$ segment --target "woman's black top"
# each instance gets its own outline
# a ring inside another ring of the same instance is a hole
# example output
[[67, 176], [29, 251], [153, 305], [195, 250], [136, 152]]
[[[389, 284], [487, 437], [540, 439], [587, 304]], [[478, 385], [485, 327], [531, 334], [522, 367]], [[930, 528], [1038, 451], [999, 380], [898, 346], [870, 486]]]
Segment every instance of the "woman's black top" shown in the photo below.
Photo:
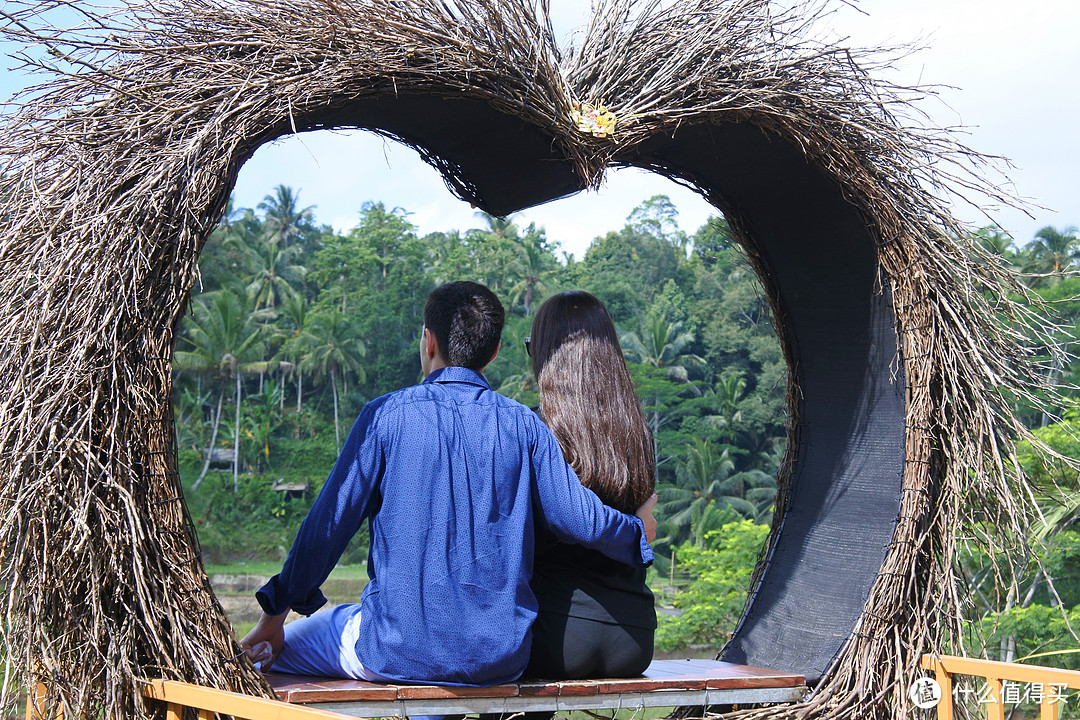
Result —
[[537, 531], [536, 550], [532, 588], [537, 598], [541, 612], [558, 613], [585, 619], [655, 630], [657, 624], [652, 593], [645, 583], [646, 569], [627, 565], [581, 545], [558, 542], [545, 528]]

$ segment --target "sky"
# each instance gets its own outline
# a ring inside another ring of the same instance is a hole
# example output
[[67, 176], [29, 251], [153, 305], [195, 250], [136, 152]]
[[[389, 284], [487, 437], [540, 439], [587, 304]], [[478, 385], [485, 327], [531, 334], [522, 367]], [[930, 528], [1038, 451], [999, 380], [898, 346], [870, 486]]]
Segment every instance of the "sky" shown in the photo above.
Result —
[[[956, 206], [956, 216], [976, 227], [995, 221], [1023, 245], [1043, 226], [1080, 226], [1080, 137], [1080, 1], [1063, 0], [859, 0], [857, 8], [838, 3], [821, 30], [846, 39], [851, 46], [870, 47], [920, 41], [926, 48], [900, 61], [887, 79], [903, 84], [936, 85], [937, 96], [921, 106], [936, 126], [961, 127], [960, 141], [979, 152], [1008, 158], [1012, 166], [1000, 165], [1014, 193], [1028, 200], [1031, 214], [1008, 208]], [[451, 195], [436, 172], [421, 161], [414, 151], [363, 131], [323, 131], [292, 136], [263, 146], [242, 169], [235, 190], [236, 207], [254, 207], [280, 183], [297, 190], [301, 206], [314, 205], [317, 220], [343, 232], [357, 223], [363, 202], [375, 201], [406, 210], [419, 232], [482, 227], [484, 222], [469, 205]], [[656, 193], [670, 196], [680, 213], [680, 225], [690, 234], [717, 212], [700, 197], [660, 176], [637, 170], [610, 171], [604, 187], [519, 213], [514, 217], [519, 226], [534, 222], [579, 258], [593, 238], [621, 227], [633, 208]], [[587, 0], [551, 0], [553, 24], [563, 46], [572, 30], [584, 24], [589, 9]], [[0, 87], [10, 93], [21, 81], [10, 71]]]

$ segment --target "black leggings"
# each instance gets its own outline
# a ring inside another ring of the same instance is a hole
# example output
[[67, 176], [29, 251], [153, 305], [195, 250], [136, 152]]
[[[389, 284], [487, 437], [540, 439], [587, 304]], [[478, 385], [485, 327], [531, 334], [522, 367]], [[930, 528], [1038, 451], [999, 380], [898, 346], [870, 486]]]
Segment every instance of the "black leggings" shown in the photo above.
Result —
[[652, 660], [654, 630], [544, 612], [540, 612], [533, 626], [533, 636], [530, 663], [523, 676], [550, 679], [572, 679], [639, 676]]

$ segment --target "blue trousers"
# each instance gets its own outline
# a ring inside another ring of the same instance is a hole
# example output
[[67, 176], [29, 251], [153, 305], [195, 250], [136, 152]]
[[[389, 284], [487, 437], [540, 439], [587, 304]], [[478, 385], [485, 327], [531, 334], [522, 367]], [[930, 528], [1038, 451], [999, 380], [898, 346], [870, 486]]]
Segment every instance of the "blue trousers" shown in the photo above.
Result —
[[375, 681], [387, 680], [364, 667], [356, 652], [360, 621], [360, 604], [344, 604], [319, 611], [308, 617], [298, 619], [286, 624], [284, 646], [272, 666], [272, 670], [283, 673]]

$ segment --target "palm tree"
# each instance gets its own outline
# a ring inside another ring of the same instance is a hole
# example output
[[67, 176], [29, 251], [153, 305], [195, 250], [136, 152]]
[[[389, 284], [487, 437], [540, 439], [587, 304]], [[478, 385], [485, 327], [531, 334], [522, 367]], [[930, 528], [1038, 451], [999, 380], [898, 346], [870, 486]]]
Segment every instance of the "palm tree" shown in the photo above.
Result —
[[297, 287], [303, 280], [307, 272], [306, 267], [292, 262], [304, 249], [299, 246], [288, 246], [281, 244], [277, 235], [270, 233], [250, 243], [241, 236], [234, 236], [233, 242], [239, 246], [244, 257], [247, 270], [245, 278], [247, 294], [254, 296], [256, 309], [265, 306], [273, 308], [283, 300], [297, 294]]
[[995, 226], [989, 226], [978, 229], [972, 233], [972, 239], [984, 250], [1010, 263], [1015, 259], [1016, 247], [1011, 235]]
[[[281, 355], [290, 361], [290, 370], [296, 373], [296, 406], [297, 422], [295, 430], [295, 437], [299, 437], [299, 416], [302, 410], [303, 384], [303, 371], [302, 362], [311, 338], [306, 332], [309, 302], [301, 295], [296, 295], [283, 301], [279, 309], [279, 317], [282, 322], [284, 332], [277, 339], [282, 340]], [[282, 403], [284, 397], [282, 392]]]
[[515, 264], [519, 251], [519, 234], [517, 226], [512, 222], [512, 216], [499, 217], [478, 211], [475, 215], [484, 219], [489, 227], [485, 229], [471, 229], [466, 232], [467, 245], [472, 261], [471, 272], [476, 280], [486, 285], [498, 294], [502, 293], [506, 279], [510, 274], [510, 268]]
[[678, 462], [676, 473], [676, 484], [664, 484], [658, 487], [659, 502], [658, 511], [673, 528], [676, 537], [683, 538], [692, 530], [695, 521], [702, 517], [707, 506], [715, 502], [721, 495], [720, 485], [734, 469], [735, 465], [727, 447], [718, 453], [708, 440], [694, 439]]
[[681, 382], [688, 382], [687, 364], [701, 364], [705, 361], [697, 355], [683, 352], [695, 339], [691, 333], [682, 331], [682, 321], [670, 322], [662, 315], [649, 313], [640, 319], [638, 332], [625, 332], [620, 338], [627, 359], [666, 370], [669, 376]]
[[518, 239], [518, 228], [513, 221], [514, 216], [510, 215], [501, 217], [492, 215], [483, 211], [477, 211], [475, 216], [483, 219], [488, 225], [490, 233], [500, 238]]
[[304, 364], [314, 371], [316, 383], [326, 375], [330, 376], [333, 397], [335, 436], [338, 453], [341, 447], [339, 414], [338, 378], [350, 370], [356, 375], [358, 382], [364, 382], [365, 374], [359, 359], [366, 355], [366, 347], [358, 336], [356, 326], [348, 321], [342, 312], [335, 310], [312, 317], [306, 334], [309, 339], [308, 351], [305, 356]]
[[425, 236], [424, 240], [427, 256], [423, 267], [424, 273], [430, 277], [433, 283], [440, 285], [457, 277], [464, 275], [469, 264], [468, 250], [458, 230], [431, 233]]
[[720, 451], [707, 440], [694, 438], [678, 462], [675, 485], [662, 485], [658, 490], [660, 497], [659, 510], [666, 520], [675, 529], [677, 537], [703, 537], [707, 529], [701, 525], [711, 514], [711, 507], [730, 508], [744, 517], [760, 523], [767, 518], [776, 494], [776, 479], [758, 469], [735, 473], [735, 463], [730, 453], [731, 447], [725, 447]]
[[1080, 240], [1077, 236], [1077, 226], [1069, 226], [1060, 231], [1050, 225], [1040, 229], [1026, 249], [1029, 259], [1028, 263], [1024, 266], [1024, 270], [1037, 275], [1048, 276], [1048, 284], [1056, 284], [1061, 278], [1061, 274], [1072, 267], [1080, 258]]
[[547, 292], [545, 280], [553, 275], [557, 268], [557, 263], [545, 247], [546, 241], [542, 232], [537, 231], [531, 225], [524, 238], [517, 239], [515, 243], [519, 251], [517, 256], [508, 269], [514, 275], [521, 279], [510, 288], [511, 302], [516, 303], [520, 300], [524, 307], [526, 317], [530, 317], [532, 304], [537, 297]]
[[298, 193], [291, 188], [284, 185], [279, 185], [274, 189], [274, 194], [265, 196], [263, 201], [256, 207], [264, 212], [267, 230], [277, 241], [282, 248], [291, 247], [312, 222], [314, 206], [298, 209]]
[[736, 426], [743, 418], [738, 406], [745, 396], [747, 383], [739, 373], [727, 372], [721, 378], [714, 388], [706, 392], [704, 396], [706, 400], [711, 402], [717, 413], [713, 415], [705, 416], [707, 421], [722, 431], [722, 436], [725, 440], [733, 442], [737, 437]]
[[[192, 313], [180, 338], [193, 349], [174, 352], [174, 365], [177, 370], [205, 374], [216, 378], [219, 383], [218, 400], [212, 423], [211, 437], [203, 467], [191, 490], [197, 490], [207, 474], [220, 424], [223, 401], [229, 380], [235, 380], [236, 423], [234, 432], [239, 433], [241, 405], [241, 374], [265, 372], [276, 367], [277, 363], [264, 360], [264, 327], [261, 323], [271, 317], [269, 310], [254, 311], [250, 298], [229, 288], [199, 297], [193, 302]], [[238, 436], [234, 438], [234, 458], [233, 462], [234, 490], [238, 484], [239, 451]]]

